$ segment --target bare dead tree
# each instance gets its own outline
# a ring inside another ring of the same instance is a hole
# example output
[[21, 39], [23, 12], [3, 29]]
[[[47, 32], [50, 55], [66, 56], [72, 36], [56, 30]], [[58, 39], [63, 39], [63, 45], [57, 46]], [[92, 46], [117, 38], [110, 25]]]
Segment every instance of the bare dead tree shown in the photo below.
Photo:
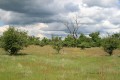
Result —
[[80, 21], [78, 16], [74, 16], [76, 17], [72, 17], [74, 18], [70, 20], [65, 22], [64, 24], [66, 27], [70, 35], [75, 39], [77, 39], [78, 35], [79, 31], [78, 33], [80, 26]]
[[69, 34], [76, 40], [78, 37], [80, 33], [79, 30], [81, 26], [88, 25], [93, 25], [95, 23], [87, 22], [81, 22], [83, 21], [80, 22], [81, 19], [85, 17], [84, 15], [83, 17], [81, 16], [76, 15], [76, 16], [70, 19], [65, 21], [64, 24], [66, 27]]

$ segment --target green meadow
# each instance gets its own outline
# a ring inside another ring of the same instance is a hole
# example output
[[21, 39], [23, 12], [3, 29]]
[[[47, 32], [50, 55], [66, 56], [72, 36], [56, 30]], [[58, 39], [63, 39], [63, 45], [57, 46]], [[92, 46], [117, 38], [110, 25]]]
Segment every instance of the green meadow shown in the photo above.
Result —
[[83, 50], [82, 50], [79, 48], [64, 48], [61, 50], [61, 54], [56, 54], [56, 52], [51, 48], [53, 47], [47, 46], [42, 47], [36, 46], [30, 46], [21, 51], [19, 55], [9, 56], [11, 55], [6, 55], [6, 52], [2, 49], [0, 49], [0, 80], [120, 80], [120, 52], [119, 50], [115, 50], [112, 56], [107, 55], [102, 48], [91, 48]]

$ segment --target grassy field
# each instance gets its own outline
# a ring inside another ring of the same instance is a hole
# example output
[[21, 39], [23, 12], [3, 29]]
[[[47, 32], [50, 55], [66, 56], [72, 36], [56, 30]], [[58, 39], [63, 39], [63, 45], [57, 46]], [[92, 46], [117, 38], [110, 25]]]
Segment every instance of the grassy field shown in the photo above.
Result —
[[79, 48], [64, 48], [61, 52], [61, 54], [54, 54], [56, 53], [50, 46], [40, 47], [34, 46], [30, 46], [21, 51], [22, 55], [23, 54], [25, 55], [10, 56], [5, 54], [4, 50], [0, 49], [0, 80], [120, 80], [120, 51], [117, 50], [115, 51], [113, 56], [109, 56], [100, 48], [92, 48], [84, 50], [80, 50]]

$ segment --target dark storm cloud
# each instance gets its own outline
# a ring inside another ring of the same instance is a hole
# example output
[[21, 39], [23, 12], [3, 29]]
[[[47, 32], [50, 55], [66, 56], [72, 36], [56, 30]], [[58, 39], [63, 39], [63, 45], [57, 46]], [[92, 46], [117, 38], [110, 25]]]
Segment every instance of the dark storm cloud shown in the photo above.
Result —
[[49, 23], [57, 21], [62, 21], [58, 18], [62, 16], [59, 16], [59, 14], [67, 13], [77, 11], [79, 10], [79, 6], [75, 4], [71, 3], [63, 4], [56, 0], [0, 0], [0, 9], [7, 11], [10, 11], [11, 12], [11, 16], [12, 16], [10, 21], [9, 22], [3, 21], [5, 22], [9, 24], [9, 23], [12, 24], [27, 24], [41, 22]]
[[47, 6], [48, 7], [52, 7], [49, 5], [53, 4], [51, 3], [55, 1], [53, 0], [43, 0], [45, 1], [39, 0], [34, 0], [36, 1], [32, 0], [0, 0], [0, 8], [7, 11], [11, 11], [19, 13], [22, 13], [30, 15], [34, 15], [35, 16], [34, 14], [36, 14], [37, 17], [39, 15], [44, 16], [51, 15], [55, 14], [53, 10], [52, 12], [52, 8], [51, 10], [48, 8], [47, 10]]
[[[79, 31], [80, 33], [84, 33], [87, 34], [92, 32], [99, 31], [104, 34], [106, 32], [116, 32], [120, 31], [120, 10], [119, 8], [120, 4], [119, 0], [0, 0], [0, 21], [1, 21], [6, 25], [17, 25], [14, 27], [20, 27], [19, 28], [27, 30], [31, 35], [39, 36], [42, 34], [46, 36], [51, 36], [51, 34], [59, 35], [63, 35], [61, 36], [68, 34], [68, 30], [67, 29], [64, 25], [63, 23], [66, 21], [70, 21], [70, 19], [68, 19], [72, 17], [76, 14], [77, 14], [81, 17], [80, 20], [81, 23], [85, 23], [86, 24], [81, 24]], [[2, 27], [4, 28], [0, 28], [0, 32], [3, 32], [6, 27]], [[37, 23], [42, 23], [42, 25], [36, 25], [34, 24], [39, 24]], [[28, 24], [28, 27], [25, 26]], [[19, 25], [21, 26], [17, 26]], [[38, 27], [40, 28], [37, 28]]]

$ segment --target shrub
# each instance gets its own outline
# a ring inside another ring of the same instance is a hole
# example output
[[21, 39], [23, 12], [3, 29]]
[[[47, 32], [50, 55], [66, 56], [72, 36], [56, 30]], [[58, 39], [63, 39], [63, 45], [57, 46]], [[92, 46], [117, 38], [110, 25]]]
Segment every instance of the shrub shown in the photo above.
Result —
[[91, 42], [91, 39], [83, 34], [80, 34], [79, 38], [77, 40], [77, 47], [79, 47], [83, 45], [87, 45], [84, 47], [88, 47], [86, 46], [90, 47], [91, 45], [90, 46]]
[[76, 47], [77, 44], [75, 38], [74, 40], [73, 36], [69, 35], [66, 37], [65, 38], [63, 42], [63, 45], [66, 47]]
[[48, 45], [52, 42], [50, 40], [44, 37], [40, 42], [39, 46], [40, 45], [42, 47], [46, 45]]
[[90, 44], [87, 42], [83, 42], [77, 46], [81, 48], [81, 49], [90, 48]]
[[40, 40], [39, 37], [31, 36], [27, 37], [30, 38], [28, 40], [28, 44], [31, 45], [39, 45], [40, 44]]
[[61, 38], [62, 37], [53, 37], [52, 40], [52, 45], [53, 49], [55, 49], [59, 55], [61, 49], [63, 48], [63, 44]]
[[2, 42], [3, 44], [2, 40], [2, 37], [0, 35], [0, 48], [2, 48]]
[[43, 47], [43, 46], [47, 45], [42, 41], [40, 41], [39, 46]]
[[103, 38], [103, 42], [102, 45], [104, 49], [105, 53], [106, 52], [111, 56], [113, 54], [113, 50], [117, 49], [118, 47], [118, 40], [112, 37], [108, 37], [104, 39]]
[[13, 27], [9, 27], [11, 28], [7, 28], [9, 29], [3, 33], [2, 39], [3, 45], [2, 46], [5, 50], [5, 51], [9, 52], [9, 54], [13, 55], [18, 53], [19, 50], [23, 49], [24, 46], [25, 48], [28, 44], [27, 43], [27, 39], [28, 37], [26, 32], [17, 30]]
[[94, 47], [100, 47], [101, 45], [101, 39], [99, 35], [101, 34], [98, 32], [94, 32], [88, 35], [90, 36], [92, 41], [91, 42], [91, 46]]

